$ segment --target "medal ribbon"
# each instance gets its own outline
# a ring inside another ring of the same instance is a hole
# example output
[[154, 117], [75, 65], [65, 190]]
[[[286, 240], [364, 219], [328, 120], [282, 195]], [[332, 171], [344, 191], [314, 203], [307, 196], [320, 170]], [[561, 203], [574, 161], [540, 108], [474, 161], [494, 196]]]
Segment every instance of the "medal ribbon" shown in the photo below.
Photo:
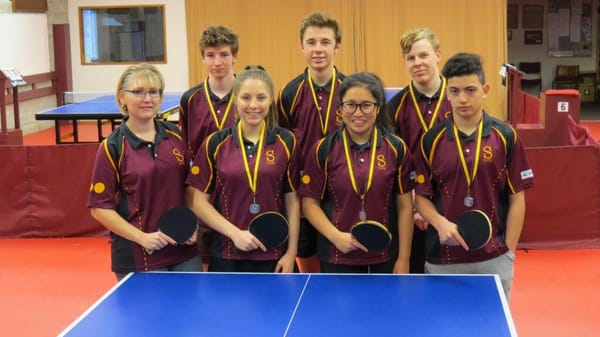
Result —
[[265, 133], [266, 126], [264, 120], [261, 125], [260, 137], [258, 143], [258, 149], [253, 172], [250, 172], [250, 169], [243, 140], [241, 122], [239, 122], [237, 127], [238, 131], [239, 142], [241, 150], [244, 167], [248, 180], [249, 186], [254, 196], [256, 194], [257, 182], [259, 167], [263, 148]]
[[322, 133], [324, 135], [328, 134], [327, 133], [328, 126], [330, 113], [332, 105], [333, 96], [335, 95], [336, 74], [336, 70], [337, 69], [333, 68], [332, 82], [330, 91], [326, 113], [324, 119], [320, 109], [312, 80], [312, 77], [310, 71], [308, 71], [308, 78], [309, 86], [311, 90], [312, 97], [316, 108], [319, 115]]
[[453, 130], [455, 141], [457, 147], [460, 160], [466, 179], [468, 190], [470, 192], [470, 186], [475, 177], [477, 173], [479, 162], [481, 147], [482, 138], [483, 122], [483, 116], [479, 124], [477, 134], [477, 138], [476, 151], [473, 166], [470, 174], [463, 151], [456, 124], [453, 125]]
[[430, 121], [429, 125], [426, 124], [422, 111], [421, 111], [415, 95], [414, 90], [412, 83], [409, 86], [409, 92], [410, 92], [413, 104], [417, 112], [417, 115], [422, 126], [424, 131], [426, 131], [432, 127], [436, 120], [438, 115], [441, 104], [445, 97], [446, 79], [442, 76], [442, 85], [440, 93], [440, 96], [438, 100], [435, 108], [434, 113]]
[[371, 145], [371, 153], [369, 167], [369, 171], [365, 190], [361, 193], [358, 189], [356, 179], [352, 165], [352, 162], [345, 129], [342, 133], [342, 137], [344, 149], [348, 170], [349, 175], [353, 189], [360, 198], [362, 203], [364, 204], [364, 199], [367, 193], [371, 186], [373, 177], [374, 169], [374, 165], [376, 154], [376, 145], [378, 132], [377, 128], [374, 128], [372, 140]]
[[218, 130], [222, 129], [226, 121], [232, 105], [233, 99], [233, 95], [230, 95], [230, 96], [225, 112], [221, 121], [220, 123], [209, 93], [208, 81], [207, 77], [204, 82], [204, 91], [207, 102], [208, 105], [216, 126], [217, 126]]

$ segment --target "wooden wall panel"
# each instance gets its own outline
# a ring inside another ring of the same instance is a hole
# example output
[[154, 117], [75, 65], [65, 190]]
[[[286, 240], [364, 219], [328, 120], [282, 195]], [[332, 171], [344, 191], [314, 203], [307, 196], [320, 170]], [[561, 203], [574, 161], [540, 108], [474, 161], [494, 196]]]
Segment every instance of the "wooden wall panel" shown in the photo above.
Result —
[[317, 10], [329, 13], [337, 19], [342, 29], [342, 48], [336, 59], [336, 65], [345, 72], [348, 65], [355, 63], [350, 58], [352, 54], [345, 52], [353, 49], [353, 45], [346, 45], [348, 35], [352, 29], [353, 1], [345, 1], [348, 5], [341, 9], [338, 1], [317, 1], [313, 0], [301, 1], [286, 0], [282, 1], [266, 0], [240, 1], [233, 0], [211, 1], [202, 0], [196, 1], [187, 0], [186, 4], [188, 36], [188, 45], [190, 65], [190, 86], [205, 79], [206, 73], [201, 61], [198, 41], [204, 28], [210, 25], [224, 25], [235, 31], [240, 36], [240, 47], [236, 68], [239, 71], [249, 64], [261, 64], [270, 72], [277, 86], [281, 86], [304, 69], [305, 63], [301, 51], [299, 33], [300, 23], [303, 17]]
[[486, 100], [486, 109], [495, 116], [505, 119], [506, 111], [506, 89], [502, 86], [498, 71], [507, 58], [506, 33], [506, 1], [432, 0], [416, 2], [388, 0], [390, 1], [370, 1], [364, 7], [364, 33], [358, 35], [365, 36], [365, 69], [379, 74], [386, 86], [404, 86], [409, 82], [410, 78], [405, 68], [399, 43], [400, 37], [404, 31], [419, 27], [428, 27], [440, 38], [442, 57], [440, 69], [448, 58], [458, 52], [474, 52], [482, 55], [487, 80], [492, 89]]
[[207, 76], [201, 61], [198, 43], [201, 32], [208, 25], [223, 25], [231, 28], [241, 37], [236, 72], [248, 64], [261, 64], [270, 72], [278, 89], [306, 66], [300, 50], [299, 27], [302, 18], [312, 12], [319, 11], [327, 12], [336, 18], [342, 27], [342, 44], [340, 52], [336, 57], [336, 64], [341, 71], [347, 74], [357, 71], [367, 70], [377, 73], [387, 86], [402, 86], [409, 82], [399, 46], [400, 35], [407, 29], [418, 27], [430, 27], [441, 39], [442, 63], [454, 53], [464, 51], [482, 54], [488, 82], [492, 86], [486, 102], [486, 109], [494, 115], [505, 119], [505, 90], [498, 75], [499, 68], [507, 60], [506, 41], [506, 0], [473, 1], [469, 0], [432, 0], [419, 2], [391, 0], [278, 0], [255, 0], [251, 1], [229, 0], [214, 1], [202, 0], [186, 0], [188, 47], [190, 67], [190, 86], [200, 82]]

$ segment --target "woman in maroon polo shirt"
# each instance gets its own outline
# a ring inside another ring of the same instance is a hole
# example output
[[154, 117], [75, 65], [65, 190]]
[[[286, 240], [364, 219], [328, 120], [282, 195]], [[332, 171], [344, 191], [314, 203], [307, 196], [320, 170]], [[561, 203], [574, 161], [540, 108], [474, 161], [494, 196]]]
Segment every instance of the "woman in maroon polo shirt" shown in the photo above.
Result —
[[[293, 272], [297, 250], [300, 204], [296, 192], [299, 175], [298, 162], [299, 156], [294, 135], [290, 131], [277, 126], [277, 116], [275, 108], [273, 83], [269, 75], [261, 68], [251, 68], [243, 71], [236, 76], [233, 92], [239, 118], [232, 126], [212, 134], [202, 143], [195, 157], [187, 182], [193, 194], [193, 208], [199, 218], [216, 232], [212, 243], [209, 271], [242, 272]], [[263, 212], [277, 212], [285, 215], [289, 224], [288, 243], [269, 249], [248, 230], [250, 221]]]
[[163, 76], [156, 67], [147, 64], [129, 66], [120, 77], [116, 92], [116, 100], [124, 116], [122, 123], [101, 143], [94, 162], [88, 207], [90, 207], [92, 216], [111, 231], [112, 269], [120, 279], [129, 272], [140, 271], [201, 271], [201, 264], [195, 244], [195, 235], [184, 245], [177, 245], [174, 240], [157, 229], [158, 218], [169, 208], [184, 204], [185, 178], [189, 168], [190, 157], [178, 127], [154, 118], [160, 109], [165, 84]]
[[[319, 233], [317, 241], [317, 255], [320, 261], [322, 272], [343, 273], [407, 273], [409, 269], [410, 245], [412, 234], [412, 188], [411, 174], [412, 166], [409, 150], [404, 142], [393, 134], [389, 117], [385, 112], [385, 98], [382, 83], [375, 75], [368, 73], [358, 73], [346, 77], [341, 85], [339, 110], [344, 124], [335, 132], [322, 139], [313, 146], [306, 159], [299, 193], [302, 198], [303, 212]], [[352, 225], [365, 220], [377, 221], [388, 229], [392, 237], [390, 247], [370, 252], [350, 233]]]

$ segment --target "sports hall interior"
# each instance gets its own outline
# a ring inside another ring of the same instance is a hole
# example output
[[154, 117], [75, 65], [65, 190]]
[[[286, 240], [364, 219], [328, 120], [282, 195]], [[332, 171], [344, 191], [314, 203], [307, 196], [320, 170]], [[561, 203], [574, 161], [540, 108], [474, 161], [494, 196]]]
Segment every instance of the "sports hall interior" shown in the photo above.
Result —
[[[342, 44], [334, 63], [343, 72], [370, 71], [380, 75], [386, 87], [400, 87], [409, 82], [399, 45], [401, 33], [413, 27], [430, 27], [441, 40], [442, 63], [453, 54], [464, 51], [481, 54], [491, 91], [486, 100], [485, 111], [512, 124], [524, 141], [537, 186], [526, 193], [527, 208], [525, 224], [515, 264], [515, 281], [510, 306], [519, 337], [599, 336], [600, 330], [600, 221], [600, 101], [598, 91], [600, 64], [600, 0], [559, 1], [555, 0], [486, 1], [454, 0], [407, 1], [389, 0], [253, 0], [168, 0], [61, 0], [31, 1], [47, 5], [45, 10], [20, 12], [12, 9], [19, 1], [0, 0], [0, 68], [18, 68], [28, 84], [16, 89], [0, 74], [2, 121], [0, 136], [0, 213], [5, 216], [0, 223], [0, 333], [7, 336], [56, 336], [117, 282], [110, 270], [110, 247], [106, 230], [92, 219], [86, 206], [92, 162], [98, 145], [96, 122], [79, 122], [82, 143], [55, 145], [53, 121], [36, 121], [35, 114], [63, 103], [63, 92], [113, 93], [119, 75], [129, 63], [88, 64], [83, 59], [80, 8], [139, 6], [164, 6], [165, 60], [156, 64], [166, 78], [168, 92], [182, 92], [206, 78], [198, 46], [201, 31], [208, 25], [225, 25], [240, 35], [240, 48], [235, 69], [239, 70], [248, 64], [260, 64], [269, 71], [278, 89], [306, 67], [300, 49], [299, 24], [303, 16], [315, 11], [328, 12], [342, 25]], [[556, 7], [592, 18], [586, 30], [591, 35], [588, 56], [549, 56], [550, 42], [546, 39], [555, 27], [548, 21]], [[555, 84], [557, 66], [579, 66], [575, 82], [562, 87]], [[541, 79], [533, 86], [521, 80], [531, 78], [519, 68], [521, 63], [539, 62]], [[72, 124], [60, 123], [65, 143], [71, 141]], [[105, 123], [101, 126], [107, 135], [112, 125]], [[505, 76], [499, 76], [500, 68], [507, 70]]]

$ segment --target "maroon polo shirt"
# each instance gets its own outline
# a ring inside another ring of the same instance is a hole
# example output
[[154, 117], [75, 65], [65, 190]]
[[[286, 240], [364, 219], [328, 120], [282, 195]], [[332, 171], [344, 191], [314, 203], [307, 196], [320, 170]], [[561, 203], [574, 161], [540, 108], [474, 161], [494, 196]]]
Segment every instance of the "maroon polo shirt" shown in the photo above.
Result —
[[[303, 74], [299, 75], [283, 87], [280, 93], [277, 104], [279, 113], [279, 125], [292, 131], [297, 139], [299, 148], [304, 159], [313, 144], [321, 138], [330, 133], [335, 131], [342, 123], [341, 116], [338, 115], [339, 95], [341, 84], [345, 76], [335, 68], [336, 74], [336, 80], [334, 84], [331, 80], [324, 86], [313, 85], [318, 105], [318, 109], [309, 84], [308, 73], [308, 68], [306, 68]], [[328, 119], [326, 120], [327, 110], [331, 94], [332, 96]], [[326, 121], [325, 133], [322, 128], [321, 120]]]
[[[321, 260], [336, 264], [358, 265], [377, 264], [397, 257], [398, 239], [398, 217], [395, 199], [397, 195], [409, 192], [413, 189], [413, 181], [411, 180], [412, 162], [405, 143], [397, 136], [379, 131], [372, 184], [365, 197], [365, 210], [368, 220], [375, 220], [386, 226], [392, 234], [393, 239], [389, 249], [368, 253], [358, 250], [345, 254], [338, 250], [320, 233], [317, 242], [317, 256]], [[321, 207], [334, 226], [341, 231], [349, 232], [352, 226], [360, 220], [361, 200], [352, 187], [342, 139], [342, 126], [336, 131], [324, 138], [313, 146], [305, 162], [299, 196], [321, 200]], [[364, 188], [369, 172], [372, 144], [369, 142], [361, 146], [354, 144], [349, 148], [357, 187]]]
[[[232, 96], [231, 92], [221, 99], [212, 92], [210, 87], [206, 88], [203, 82], [185, 92], [182, 96], [180, 103], [180, 115], [179, 124], [191, 155], [194, 156], [198, 148], [207, 136], [213, 132], [230, 126], [235, 119], [236, 111], [235, 103], [231, 102], [229, 110], [227, 110]], [[209, 101], [206, 97], [206, 91], [207, 89], [214, 111], [214, 115], [210, 108]]]
[[[93, 165], [92, 180], [87, 206], [93, 208], [114, 209], [130, 224], [147, 233], [156, 231], [159, 217], [170, 207], [183, 205], [185, 180], [191, 159], [186, 146], [177, 127], [166, 122], [155, 120], [156, 134], [154, 143], [144, 141], [134, 135], [124, 122], [107, 137], [100, 145]], [[147, 271], [172, 265], [188, 260], [196, 254], [195, 246], [168, 246], [149, 255], [144, 252], [143, 247], [111, 232], [112, 262], [112, 271], [119, 272]]]
[[[432, 123], [432, 119], [435, 117], [434, 125], [441, 122], [447, 118], [451, 112], [451, 105], [444, 92], [441, 86], [438, 90], [431, 98], [417, 91], [412, 82], [408, 85], [412, 86], [416, 98], [413, 100], [408, 86], [405, 87], [390, 100], [387, 105], [387, 111], [392, 117], [392, 119], [399, 135], [408, 145], [413, 155], [418, 153], [422, 134], [426, 131], [419, 117], [419, 113], [414, 102], [416, 101], [424, 121], [428, 129]], [[436, 113], [436, 108], [440, 99], [442, 100]]]
[[[492, 223], [492, 238], [488, 244], [480, 249], [466, 251], [460, 246], [441, 246], [437, 232], [431, 225], [427, 229], [427, 262], [440, 264], [476, 262], [491, 259], [506, 253], [508, 249], [505, 243], [506, 222], [509, 204], [508, 196], [534, 186], [533, 173], [528, 163], [524, 149], [514, 130], [507, 124], [491, 116], [484, 112], [482, 139], [478, 171], [471, 185], [470, 194], [474, 200], [474, 207], [465, 207], [464, 202], [467, 192], [467, 181], [460, 161], [453, 131], [453, 119], [449, 118], [428, 131], [423, 138], [421, 155], [415, 158], [417, 169], [417, 178], [416, 193], [431, 198], [439, 213], [454, 222], [464, 212], [471, 209], [479, 209], [488, 215]], [[471, 174], [476, 151], [477, 131], [469, 136], [459, 133], [465, 160]]]
[[[191, 173], [186, 180], [187, 184], [203, 192], [211, 194], [216, 209], [228, 220], [242, 230], [247, 230], [250, 222], [256, 215], [249, 212], [249, 207], [254, 201], [245, 170], [238, 138], [237, 123], [230, 127], [210, 135], [200, 147], [192, 165]], [[296, 191], [299, 177], [298, 154], [293, 134], [288, 130], [278, 127], [265, 134], [265, 143], [260, 162], [256, 192], [256, 201], [260, 206], [260, 213], [271, 211], [279, 212], [285, 215], [284, 206], [284, 194]], [[211, 249], [211, 255], [225, 259], [262, 260], [272, 260], [279, 259], [285, 251], [286, 247], [279, 247], [264, 252], [257, 250], [246, 252], [237, 250], [232, 240], [216, 231]], [[249, 169], [253, 172], [258, 146], [245, 142]]]

